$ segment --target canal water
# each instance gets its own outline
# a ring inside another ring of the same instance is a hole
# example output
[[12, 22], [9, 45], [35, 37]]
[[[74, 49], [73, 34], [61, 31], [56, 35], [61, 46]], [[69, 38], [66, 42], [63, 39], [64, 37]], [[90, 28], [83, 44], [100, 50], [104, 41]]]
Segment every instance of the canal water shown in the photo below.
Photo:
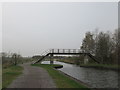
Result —
[[[54, 64], [59, 64], [63, 65], [63, 68], [59, 69], [57, 69], [79, 80], [85, 83], [86, 83], [92, 87], [90, 88], [118, 88], [118, 72], [110, 70], [103, 70], [91, 68], [86, 68], [71, 64], [64, 63], [62, 62], [54, 61]], [[50, 61], [43, 61], [42, 64], [50, 64]]]

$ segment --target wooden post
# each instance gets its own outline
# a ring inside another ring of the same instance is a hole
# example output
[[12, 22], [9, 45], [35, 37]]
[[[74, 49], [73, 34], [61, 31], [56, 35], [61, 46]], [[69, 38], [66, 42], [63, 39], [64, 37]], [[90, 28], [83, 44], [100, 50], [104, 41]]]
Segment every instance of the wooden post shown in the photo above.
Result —
[[16, 53], [14, 57], [15, 61], [15, 65], [17, 65], [17, 57]]
[[13, 61], [14, 59], [13, 64], [16, 65], [17, 65], [17, 54], [15, 53], [12, 55]]

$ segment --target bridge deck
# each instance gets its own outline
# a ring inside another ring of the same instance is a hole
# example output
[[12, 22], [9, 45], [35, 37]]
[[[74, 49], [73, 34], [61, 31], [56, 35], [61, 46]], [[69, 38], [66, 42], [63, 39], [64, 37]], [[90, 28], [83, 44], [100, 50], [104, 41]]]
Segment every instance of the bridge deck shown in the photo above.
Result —
[[41, 58], [36, 62], [34, 63], [37, 63], [42, 60], [46, 57], [50, 55], [53, 55], [51, 56], [56, 55], [78, 55], [82, 54], [87, 55], [91, 58], [96, 62], [99, 63], [95, 58], [93, 55], [88, 52], [83, 51], [79, 49], [52, 49], [45, 52], [45, 53], [40, 56], [44, 56]]

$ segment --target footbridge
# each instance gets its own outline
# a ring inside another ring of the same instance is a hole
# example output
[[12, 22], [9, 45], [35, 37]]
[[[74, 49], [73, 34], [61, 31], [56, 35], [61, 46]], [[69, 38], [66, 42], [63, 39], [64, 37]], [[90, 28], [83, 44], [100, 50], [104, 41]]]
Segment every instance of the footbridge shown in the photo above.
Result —
[[48, 50], [44, 52], [40, 55], [41, 57], [35, 62], [33, 63], [35, 64], [42, 61], [44, 58], [48, 56], [53, 57], [55, 55], [80, 55], [81, 54], [89, 56], [91, 59], [98, 63], [101, 63], [95, 58], [96, 57], [91, 54], [91, 53], [83, 51], [80, 49], [51, 49], [49, 50]]

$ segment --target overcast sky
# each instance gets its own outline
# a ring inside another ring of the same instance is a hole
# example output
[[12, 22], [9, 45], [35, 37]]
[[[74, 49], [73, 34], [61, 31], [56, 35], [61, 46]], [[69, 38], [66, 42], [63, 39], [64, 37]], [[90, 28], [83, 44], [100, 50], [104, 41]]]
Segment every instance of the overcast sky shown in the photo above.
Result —
[[117, 2], [106, 3], [104, 2], [100, 3], [94, 2], [90, 2], [80, 3], [82, 2], [74, 3], [70, 2], [72, 3], [67, 2], [67, 3], [63, 2], [59, 3], [51, 2], [41, 3], [43, 2], [35, 3], [31, 2], [25, 3], [4, 3], [2, 9], [2, 20], [3, 28], [2, 26], [3, 32], [2, 31], [3, 37], [3, 51], [8, 52], [14, 52], [19, 53], [24, 56], [32, 56], [36, 54], [40, 54], [42, 52], [47, 49], [56, 48], [62, 48], [69, 49], [67, 48], [73, 49], [73, 48], [77, 49], [80, 47], [83, 37], [84, 39], [85, 32], [90, 31], [95, 31], [96, 28], [99, 28], [100, 31], [114, 31], [118, 26], [118, 22], [117, 24], [118, 18], [118, 6]]

